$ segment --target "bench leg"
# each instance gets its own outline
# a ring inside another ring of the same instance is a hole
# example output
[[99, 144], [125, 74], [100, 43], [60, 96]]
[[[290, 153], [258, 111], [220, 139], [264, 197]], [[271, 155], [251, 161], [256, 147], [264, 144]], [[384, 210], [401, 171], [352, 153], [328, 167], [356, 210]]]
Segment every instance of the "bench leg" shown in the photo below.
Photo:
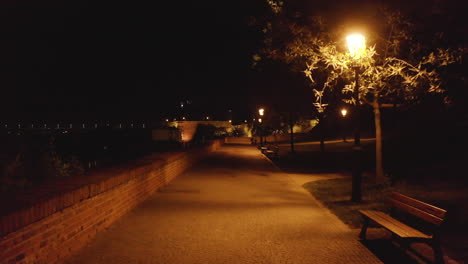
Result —
[[437, 241], [435, 241], [431, 243], [433, 249], [435, 261], [435, 263], [439, 264], [443, 264], [445, 263], [444, 261], [443, 252], [439, 242]]
[[366, 240], [366, 235], [367, 229], [369, 225], [369, 218], [364, 216], [363, 217], [363, 223], [362, 228], [359, 235], [359, 238], [363, 240]]

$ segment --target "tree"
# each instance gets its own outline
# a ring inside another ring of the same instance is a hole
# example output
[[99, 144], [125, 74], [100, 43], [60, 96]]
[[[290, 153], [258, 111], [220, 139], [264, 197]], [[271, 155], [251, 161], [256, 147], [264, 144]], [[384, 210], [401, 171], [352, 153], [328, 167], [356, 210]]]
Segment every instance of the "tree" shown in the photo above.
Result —
[[[439, 71], [443, 67], [461, 60], [462, 49], [438, 49], [430, 50], [431, 46], [420, 42], [417, 34], [413, 34], [414, 26], [407, 17], [394, 10], [380, 10], [375, 19], [380, 20], [381, 29], [368, 37], [373, 45], [364, 49], [360, 54], [359, 58], [352, 57], [345, 47], [343, 39], [338, 37], [344, 35], [342, 31], [333, 29], [323, 17], [316, 16], [305, 18], [303, 16], [282, 14], [283, 2], [269, 0], [275, 17], [267, 24], [265, 41], [266, 47], [261, 53], [272, 59], [278, 59], [290, 64], [292, 69], [296, 70], [301, 64], [305, 66], [303, 71], [310, 82], [315, 96], [314, 105], [321, 114], [327, 105], [327, 94], [340, 94], [345, 102], [358, 106], [366, 104], [373, 108], [374, 114], [376, 141], [376, 182], [381, 184], [384, 180], [382, 153], [381, 108], [383, 103], [410, 103], [417, 102], [424, 93], [440, 93], [444, 91]], [[359, 74], [359, 82], [355, 81]]]

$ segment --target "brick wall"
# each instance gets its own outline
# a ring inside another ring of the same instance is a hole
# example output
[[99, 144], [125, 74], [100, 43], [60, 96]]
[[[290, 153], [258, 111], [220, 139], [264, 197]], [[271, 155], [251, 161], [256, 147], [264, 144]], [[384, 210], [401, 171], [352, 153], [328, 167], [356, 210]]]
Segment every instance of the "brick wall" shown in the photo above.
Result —
[[180, 153], [169, 153], [145, 158], [129, 167], [100, 172], [102, 175], [96, 175], [93, 182], [89, 183], [90, 179], [82, 180], [82, 184], [75, 182], [57, 182], [56, 189], [68, 189], [70, 190], [59, 194], [51, 190], [55, 195], [46, 199], [38, 191], [36, 202], [19, 210], [8, 213], [0, 218], [0, 264], [16, 263], [21, 264], [52, 264], [58, 262], [90, 242], [98, 232], [106, 228], [126, 213], [183, 172], [208, 153], [217, 149], [222, 143], [218, 140], [203, 148]]

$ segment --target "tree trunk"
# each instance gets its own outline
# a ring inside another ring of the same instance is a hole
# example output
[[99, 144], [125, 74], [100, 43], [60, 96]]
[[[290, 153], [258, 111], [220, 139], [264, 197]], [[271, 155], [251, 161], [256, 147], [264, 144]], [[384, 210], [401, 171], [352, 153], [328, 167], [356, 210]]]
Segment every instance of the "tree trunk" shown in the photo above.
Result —
[[376, 98], [371, 105], [373, 105], [375, 122], [376, 146], [375, 153], [376, 151], [376, 183], [378, 184], [382, 184], [385, 180], [383, 168], [382, 149], [382, 139], [381, 118], [380, 105]]
[[[321, 153], [323, 153], [325, 152], [324, 133], [324, 114], [322, 114], [324, 113], [320, 114], [320, 118], [319, 123], [320, 127], [320, 149]], [[320, 125], [320, 123], [321, 123], [323, 124]]]

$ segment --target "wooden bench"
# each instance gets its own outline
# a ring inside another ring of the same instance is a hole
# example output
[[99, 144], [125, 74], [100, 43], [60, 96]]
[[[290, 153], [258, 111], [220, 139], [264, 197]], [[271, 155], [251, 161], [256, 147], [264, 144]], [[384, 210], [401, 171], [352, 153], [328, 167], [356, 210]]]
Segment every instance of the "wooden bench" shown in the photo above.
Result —
[[278, 156], [279, 147], [276, 145], [270, 144], [269, 146], [268, 144], [267, 150], [264, 151], [264, 154], [268, 155], [268, 156], [277, 158]]
[[[380, 211], [368, 210], [361, 210], [359, 211], [363, 217], [363, 225], [359, 237], [364, 240], [366, 239], [366, 233], [370, 220], [380, 226], [391, 232], [394, 238], [399, 239], [402, 245], [408, 245], [413, 242], [423, 242], [429, 244], [433, 250], [436, 263], [444, 263], [443, 254], [440, 244], [440, 226], [444, 221], [447, 211], [434, 206], [396, 192], [392, 192], [388, 200], [391, 207], [390, 215]], [[419, 230], [423, 228], [418, 227], [417, 229], [395, 218], [395, 217], [408, 215], [424, 224], [424, 232]]]

